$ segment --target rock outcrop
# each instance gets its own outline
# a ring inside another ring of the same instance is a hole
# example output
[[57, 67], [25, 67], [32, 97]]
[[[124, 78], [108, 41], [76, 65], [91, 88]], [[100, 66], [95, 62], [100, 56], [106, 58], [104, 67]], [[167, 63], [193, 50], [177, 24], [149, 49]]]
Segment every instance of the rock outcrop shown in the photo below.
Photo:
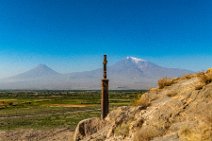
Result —
[[105, 120], [101, 120], [98, 118], [88, 119], [80, 122], [76, 128], [74, 140], [77, 141], [81, 140], [86, 141], [134, 141], [205, 141], [212, 141], [212, 74], [211, 70], [203, 73], [188, 75], [180, 78], [172, 79], [172, 83], [168, 83], [167, 85], [163, 85], [163, 88], [155, 88], [142, 95], [142, 97], [136, 102], [137, 106], [125, 107], [120, 107], [109, 113]]

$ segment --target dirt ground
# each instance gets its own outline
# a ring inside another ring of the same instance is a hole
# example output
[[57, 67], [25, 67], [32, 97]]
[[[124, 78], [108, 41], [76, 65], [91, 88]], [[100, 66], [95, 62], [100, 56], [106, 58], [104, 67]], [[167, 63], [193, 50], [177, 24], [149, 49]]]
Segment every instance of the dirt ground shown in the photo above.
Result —
[[61, 129], [62, 128], [58, 129], [39, 130], [31, 129], [19, 129], [7, 131], [0, 131], [0, 141], [72, 141], [73, 137], [73, 129], [72, 131], [69, 129], [65, 128]]

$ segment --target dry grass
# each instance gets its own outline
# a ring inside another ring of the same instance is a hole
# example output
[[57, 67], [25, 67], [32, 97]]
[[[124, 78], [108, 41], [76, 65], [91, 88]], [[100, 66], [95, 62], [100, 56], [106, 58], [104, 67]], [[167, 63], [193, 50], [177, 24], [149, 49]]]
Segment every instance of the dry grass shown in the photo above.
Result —
[[139, 106], [148, 107], [149, 106], [151, 101], [148, 95], [147, 94], [143, 94], [139, 99], [135, 101], [133, 105], [135, 106]]
[[173, 83], [176, 83], [182, 80], [186, 80], [191, 79], [195, 77], [196, 77], [196, 73], [192, 73], [194, 74], [187, 74], [180, 77], [175, 78], [173, 79]]
[[[171, 85], [176, 83], [181, 80], [185, 80], [190, 79], [196, 77], [200, 79], [200, 83], [201, 81], [204, 85], [207, 84], [208, 84], [212, 82], [212, 68], [210, 68], [206, 71], [208, 72], [203, 72], [192, 74], [188, 74], [178, 78], [168, 78], [166, 77], [159, 80], [158, 83], [159, 89], [162, 89], [167, 86], [171, 86]], [[196, 91], [197, 90], [201, 89], [203, 85], [200, 85], [196, 87]]]
[[153, 138], [159, 136], [163, 134], [163, 131], [158, 128], [152, 127], [144, 127], [146, 128], [141, 128], [135, 135], [133, 140], [136, 141], [149, 141]]
[[124, 136], [124, 137], [128, 136], [129, 132], [129, 125], [125, 123], [124, 123], [120, 125], [115, 129], [114, 134], [117, 136]]
[[185, 127], [181, 128], [178, 134], [180, 139], [180, 140], [185, 141], [201, 141], [201, 134], [197, 133], [193, 130], [192, 131], [191, 127]]
[[211, 73], [210, 72], [212, 73], [212, 68], [209, 68], [207, 71], [207, 73]]
[[159, 89], [162, 89], [167, 86], [171, 86], [172, 84], [176, 83], [175, 80], [175, 79], [165, 77], [165, 78], [160, 79], [158, 82]]
[[212, 82], [212, 71], [209, 71], [205, 73], [204, 72], [197, 74], [197, 76], [200, 80], [202, 82], [206, 84], [208, 84]]
[[185, 80], [193, 78], [197, 75], [195, 74], [187, 74], [179, 78], [181, 80]]
[[211, 141], [212, 137], [212, 133], [211, 126], [209, 124], [212, 124], [210, 123], [211, 121], [211, 116], [208, 122], [210, 122], [208, 123], [207, 122], [205, 123], [203, 122], [201, 123], [197, 126], [191, 125], [193, 124], [187, 125], [182, 126], [178, 132], [178, 134], [180, 141]]
[[149, 89], [150, 94], [151, 93], [153, 93], [157, 94], [161, 92], [161, 89], [156, 88], [153, 88]]

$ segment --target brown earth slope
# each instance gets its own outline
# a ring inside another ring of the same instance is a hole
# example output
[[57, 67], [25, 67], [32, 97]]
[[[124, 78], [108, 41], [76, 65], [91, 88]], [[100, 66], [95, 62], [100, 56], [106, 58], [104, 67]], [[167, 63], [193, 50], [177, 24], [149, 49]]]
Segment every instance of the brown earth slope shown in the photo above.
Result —
[[163, 79], [159, 81], [159, 88], [155, 88], [146, 93], [136, 102], [136, 106], [126, 107], [120, 107], [109, 113], [105, 120], [102, 120], [98, 118], [87, 119], [79, 123], [75, 133], [74, 140], [79, 141], [79, 140], [90, 141], [100, 141], [104, 140], [109, 141], [180, 141], [212, 141], [212, 75], [212, 71], [208, 70], [207, 72], [184, 76], [184, 77], [173, 79]]

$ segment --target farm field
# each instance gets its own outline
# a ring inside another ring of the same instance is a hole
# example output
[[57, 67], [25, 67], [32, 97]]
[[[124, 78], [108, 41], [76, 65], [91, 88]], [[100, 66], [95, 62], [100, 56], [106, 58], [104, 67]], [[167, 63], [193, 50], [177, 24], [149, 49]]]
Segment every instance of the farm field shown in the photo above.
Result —
[[[70, 130], [74, 130], [79, 121], [87, 118], [100, 116], [100, 91], [96, 90], [88, 91], [81, 90], [69, 91], [49, 91], [0, 91], [0, 130], [6, 131], [16, 129], [42, 129], [42, 130], [58, 128], [66, 128]], [[131, 105], [137, 97], [141, 95], [145, 91], [141, 90], [128, 90], [120, 91], [122, 90], [116, 91], [110, 91], [110, 109], [120, 106], [124, 106]]]

